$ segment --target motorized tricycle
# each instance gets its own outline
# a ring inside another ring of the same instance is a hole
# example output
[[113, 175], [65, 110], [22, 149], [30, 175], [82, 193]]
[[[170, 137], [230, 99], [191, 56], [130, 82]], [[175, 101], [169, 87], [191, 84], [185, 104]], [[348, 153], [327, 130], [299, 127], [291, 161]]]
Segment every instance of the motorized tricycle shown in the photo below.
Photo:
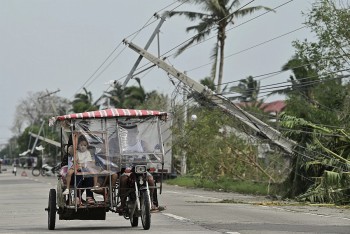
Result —
[[137, 227], [141, 217], [142, 226], [146, 231], [151, 225], [151, 208], [158, 204], [157, 193], [161, 194], [164, 159], [164, 151], [162, 133], [169, 115], [165, 112], [145, 110], [113, 109], [63, 115], [51, 118], [49, 125], [60, 126], [62, 151], [62, 165], [57, 183], [57, 188], [49, 191], [48, 207], [44, 210], [48, 211], [48, 229], [53, 230], [56, 224], [56, 213], [60, 220], [106, 220], [106, 212], [116, 213], [130, 221], [131, 227]]

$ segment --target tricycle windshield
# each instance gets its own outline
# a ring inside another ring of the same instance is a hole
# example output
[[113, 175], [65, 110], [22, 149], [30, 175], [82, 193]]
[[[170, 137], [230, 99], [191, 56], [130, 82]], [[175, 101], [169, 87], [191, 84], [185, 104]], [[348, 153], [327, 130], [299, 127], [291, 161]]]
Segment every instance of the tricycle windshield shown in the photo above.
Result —
[[70, 126], [73, 143], [74, 152], [74, 156], [69, 162], [69, 168], [73, 165], [77, 168], [78, 172], [85, 175], [89, 175], [117, 173], [127, 168], [136, 165], [145, 165], [149, 168], [160, 169], [163, 162], [163, 147], [161, 133], [161, 127], [162, 123], [157, 116], [149, 116], [147, 117], [125, 117], [111, 118], [89, 119], [74, 119], [66, 126]]

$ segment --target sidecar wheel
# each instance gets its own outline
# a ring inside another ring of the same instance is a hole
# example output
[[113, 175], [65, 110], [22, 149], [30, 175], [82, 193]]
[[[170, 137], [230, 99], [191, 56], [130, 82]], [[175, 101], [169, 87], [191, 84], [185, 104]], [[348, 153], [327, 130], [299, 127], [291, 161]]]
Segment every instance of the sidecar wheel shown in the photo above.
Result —
[[130, 217], [130, 222], [132, 227], [137, 227], [138, 226], [139, 218], [138, 216], [134, 214], [134, 216], [132, 217]]

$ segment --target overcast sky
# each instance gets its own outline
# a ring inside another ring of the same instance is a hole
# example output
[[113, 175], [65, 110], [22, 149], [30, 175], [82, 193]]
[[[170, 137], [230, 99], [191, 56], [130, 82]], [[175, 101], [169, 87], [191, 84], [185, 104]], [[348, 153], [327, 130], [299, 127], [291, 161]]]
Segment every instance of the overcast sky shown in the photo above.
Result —
[[[70, 99], [85, 85], [96, 100], [108, 87], [105, 83], [110, 80], [124, 81], [124, 77], [130, 70], [138, 55], [120, 43], [125, 37], [143, 48], [158, 23], [152, 16], [157, 12], [161, 13], [167, 10], [188, 10], [188, 5], [179, 6], [179, 2], [171, 0], [0, 0], [0, 77], [1, 81], [0, 90], [1, 95], [0, 108], [0, 144], [6, 143], [12, 135], [10, 129], [12, 125], [16, 106], [31, 93], [46, 91], [52, 92], [60, 89], [57, 95]], [[262, 5], [272, 8], [280, 6], [275, 13], [269, 13], [243, 24], [239, 25], [264, 12], [236, 20], [236, 27], [227, 32], [224, 82], [237, 81], [250, 75], [256, 76], [280, 70], [282, 66], [293, 54], [292, 41], [311, 37], [307, 29], [295, 30], [301, 27], [304, 19], [300, 12], [307, 12], [314, 0], [256, 0], [248, 6]], [[169, 57], [167, 62], [196, 80], [202, 79], [210, 74], [211, 66], [206, 64], [210, 63], [210, 53], [216, 37], [190, 49], [178, 57]], [[168, 55], [175, 53], [173, 49], [194, 34], [185, 34], [185, 27], [193, 24], [181, 18], [169, 18], [162, 26], [160, 36], [160, 50], [161, 54], [171, 51]], [[156, 90], [169, 95], [175, 90], [166, 73], [155, 67], [147, 73], [141, 74], [142, 84], [147, 91]], [[261, 85], [271, 84], [286, 81], [290, 74], [285, 73], [261, 80]], [[149, 50], [152, 54], [157, 55], [157, 41], [155, 40]], [[93, 74], [114, 50], [116, 51], [95, 75]], [[137, 34], [133, 34], [148, 22], [153, 23]], [[241, 0], [241, 6], [252, 1], [250, 0]], [[133, 81], [128, 85], [134, 85]]]

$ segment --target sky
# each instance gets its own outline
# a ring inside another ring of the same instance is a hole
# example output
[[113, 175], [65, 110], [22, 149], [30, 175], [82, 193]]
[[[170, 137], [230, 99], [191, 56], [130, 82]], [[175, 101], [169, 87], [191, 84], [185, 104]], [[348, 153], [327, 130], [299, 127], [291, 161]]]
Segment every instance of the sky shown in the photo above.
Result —
[[[123, 82], [138, 57], [136, 53], [122, 43], [123, 38], [141, 47], [145, 46], [159, 21], [153, 17], [154, 13], [162, 14], [167, 10], [185, 11], [196, 9], [188, 5], [172, 0], [0, 0], [0, 78], [1, 82], [0, 89], [0, 147], [13, 136], [11, 129], [17, 105], [31, 93], [43, 91], [53, 92], [59, 90], [56, 95], [72, 100], [75, 94], [82, 91], [82, 86], [92, 92], [94, 100], [100, 97], [109, 87], [106, 83], [111, 80]], [[292, 41], [311, 38], [311, 34], [306, 28], [300, 29], [305, 19], [300, 12], [308, 12], [314, 0], [241, 0], [241, 5], [256, 6], [260, 5], [272, 8], [278, 7], [276, 11], [261, 15], [264, 11], [236, 20], [235, 27], [231, 27], [227, 34], [225, 53], [226, 57], [223, 82], [230, 82], [244, 79], [250, 75], [255, 76], [277, 71], [290, 59], [294, 51]], [[188, 76], [198, 81], [210, 74], [210, 54], [215, 42], [215, 37], [189, 49], [177, 57], [172, 56], [179, 45], [194, 35], [185, 32], [185, 28], [194, 24], [181, 17], [167, 18], [160, 30], [159, 41], [154, 40], [148, 51], [154, 55], [164, 54], [169, 58], [165, 61], [180, 71], [186, 71]], [[139, 75], [142, 84], [147, 91], [156, 90], [161, 93], [171, 95], [175, 89], [166, 73], [159, 68], [154, 68]], [[289, 76], [288, 72], [261, 80], [260, 86], [286, 81]], [[143, 59], [139, 67], [146, 65], [147, 61]], [[127, 85], [136, 85], [135, 81], [131, 80]], [[265, 101], [270, 101], [277, 97], [271, 97]]]

